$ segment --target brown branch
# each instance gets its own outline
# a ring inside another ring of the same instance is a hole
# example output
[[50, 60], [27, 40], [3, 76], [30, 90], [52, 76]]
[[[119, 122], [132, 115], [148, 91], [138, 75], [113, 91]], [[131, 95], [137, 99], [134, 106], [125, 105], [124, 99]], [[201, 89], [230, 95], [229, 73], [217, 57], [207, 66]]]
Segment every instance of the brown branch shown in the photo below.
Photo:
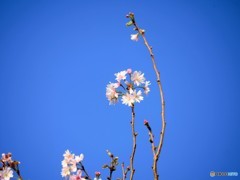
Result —
[[80, 171], [81, 169], [85, 174], [87, 178], [87, 179], [91, 180], [91, 179], [86, 170], [83, 164], [81, 163], [83, 162], [79, 162], [79, 164], [81, 167]]
[[122, 180], [126, 180], [127, 176], [127, 174], [130, 170], [130, 167], [127, 167], [125, 171], [124, 163], [122, 163], [122, 176], [123, 176]]
[[149, 141], [151, 144], [152, 152], [155, 157], [156, 149], [154, 142], [154, 136], [152, 132], [152, 130], [148, 121], [146, 120], [144, 120], [144, 124], [147, 128], [149, 132]]
[[157, 163], [162, 149], [164, 138], [166, 125], [165, 114], [165, 103], [163, 90], [161, 81], [160, 80], [160, 73], [157, 67], [157, 66], [153, 52], [152, 48], [149, 44], [145, 36], [145, 32], [142, 28], [141, 30], [136, 23], [135, 18], [133, 13], [130, 13], [126, 16], [131, 19], [130, 23], [126, 25], [128, 25], [128, 26], [132, 25], [134, 26], [136, 31], [141, 35], [144, 41], [144, 43], [148, 50], [149, 51], [155, 73], [157, 78], [157, 83], [159, 88], [161, 107], [161, 115], [160, 115], [162, 123], [162, 129], [160, 133], [160, 138], [158, 146], [154, 155], [153, 153], [153, 167], [154, 179], [157, 180], [159, 179], [159, 177], [157, 169]]
[[133, 103], [131, 107], [132, 113], [131, 112], [132, 116], [131, 123], [132, 131], [133, 145], [132, 149], [132, 153], [130, 159], [130, 180], [133, 180], [134, 172], [135, 174], [134, 163], [134, 158], [136, 150], [136, 139], [137, 133], [135, 131], [135, 116], [134, 105]]

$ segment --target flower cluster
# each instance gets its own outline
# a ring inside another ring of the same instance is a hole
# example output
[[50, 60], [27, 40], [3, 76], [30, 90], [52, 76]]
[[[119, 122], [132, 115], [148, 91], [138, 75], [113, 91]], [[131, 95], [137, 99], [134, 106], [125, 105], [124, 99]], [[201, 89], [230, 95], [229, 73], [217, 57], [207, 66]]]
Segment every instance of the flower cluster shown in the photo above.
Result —
[[13, 177], [13, 170], [12, 172], [11, 168], [7, 167], [4, 167], [3, 170], [0, 171], [0, 180], [10, 180], [11, 177]]
[[150, 85], [150, 81], [146, 81], [145, 76], [144, 78], [144, 73], [137, 71], [132, 72], [131, 68], [126, 70], [122, 71], [121, 71], [115, 74], [117, 82], [113, 83], [109, 83], [106, 88], [106, 96], [110, 103], [110, 104], [114, 104], [117, 103], [119, 98], [121, 98], [122, 103], [129, 106], [133, 106], [135, 102], [141, 103], [139, 102], [143, 100], [143, 98], [142, 93], [148, 94], [150, 90], [149, 85]]
[[13, 171], [16, 171], [17, 175], [18, 173], [19, 179], [21, 179], [20, 172], [18, 168], [18, 164], [19, 164], [21, 163], [17, 161], [13, 161], [12, 159], [12, 155], [11, 153], [7, 153], [7, 154], [3, 153], [2, 156], [2, 157], [0, 161], [2, 163], [2, 167], [0, 167], [0, 180], [10, 180], [13, 176]]
[[[65, 177], [65, 179], [74, 180], [82, 180], [91, 179], [88, 175], [82, 163], [84, 156], [85, 155], [81, 154], [78, 156], [75, 155], [69, 152], [71, 151], [67, 150], [66, 150], [64, 154], [63, 153], [64, 158], [62, 162], [62, 171], [61, 173], [62, 177]], [[101, 174], [102, 173], [98, 172], [99, 171], [95, 172], [95, 176], [94, 180], [103, 180], [100, 178]], [[86, 176], [82, 176], [83, 171], [84, 172]]]
[[[69, 177], [69, 180], [85, 180], [85, 178], [82, 178], [82, 172], [80, 168], [79, 169], [79, 164], [80, 164], [84, 157], [83, 153], [78, 156], [73, 155], [75, 154], [70, 153], [69, 149], [68, 151], [67, 149], [64, 154], [63, 153], [64, 159], [62, 162], [62, 171], [61, 173], [62, 177]], [[75, 173], [77, 174], [74, 174]]]

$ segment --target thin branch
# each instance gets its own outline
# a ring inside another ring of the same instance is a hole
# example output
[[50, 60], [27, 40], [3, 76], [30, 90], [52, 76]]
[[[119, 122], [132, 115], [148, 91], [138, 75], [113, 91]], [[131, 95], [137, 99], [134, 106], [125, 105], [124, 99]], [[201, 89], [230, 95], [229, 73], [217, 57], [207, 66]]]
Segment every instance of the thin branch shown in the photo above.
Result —
[[115, 170], [116, 172], [116, 168], [119, 163], [118, 162], [118, 157], [116, 157], [108, 150], [106, 150], [108, 155], [111, 159], [110, 165], [107, 164], [103, 165], [104, 170], [106, 168], [110, 169], [109, 170], [109, 177], [108, 175], [107, 179], [110, 180], [112, 179], [112, 175]]
[[121, 168], [122, 166], [122, 180], [125, 180], [126, 178], [125, 171], [124, 164], [123, 162]]
[[130, 169], [128, 166], [125, 171], [124, 163], [122, 163], [122, 176], [123, 176], [122, 180], [126, 180], [127, 176], [127, 174], [130, 170]]
[[147, 128], [149, 132], [149, 141], [151, 144], [152, 152], [155, 157], [156, 152], [156, 148], [154, 142], [154, 136], [152, 132], [152, 130], [148, 121], [146, 120], [145, 119], [144, 124]]
[[166, 125], [165, 114], [165, 103], [163, 90], [161, 81], [160, 80], [160, 73], [157, 67], [157, 66], [153, 52], [152, 48], [149, 44], [145, 36], [145, 32], [144, 30], [139, 28], [135, 20], [134, 14], [132, 13], [130, 13], [126, 16], [131, 19], [130, 24], [127, 23], [128, 27], [129, 25], [133, 25], [134, 26], [136, 31], [141, 35], [144, 41], [144, 43], [148, 50], [149, 51], [155, 73], [157, 78], [157, 83], [159, 88], [161, 107], [161, 115], [160, 115], [162, 123], [162, 129], [160, 133], [160, 138], [157, 149], [155, 154], [153, 154], [153, 165], [154, 179], [157, 180], [159, 179], [159, 177], [157, 169], [157, 163], [162, 149], [164, 138]]
[[130, 180], [132, 180], [135, 172], [134, 165], [134, 158], [136, 150], [136, 139], [137, 133], [135, 131], [135, 116], [134, 105], [133, 103], [131, 107], [132, 113], [131, 112], [132, 116], [131, 123], [132, 131], [133, 145], [132, 149], [132, 153], [130, 159]]
[[108, 178], [106, 179], [111, 180], [112, 179], [112, 175], [113, 171], [110, 167], [110, 174]]
[[85, 174], [87, 178], [87, 179], [91, 180], [91, 179], [86, 170], [85, 169], [84, 164], [83, 166], [82, 162], [79, 162], [79, 163], [81, 167], [81, 169]]

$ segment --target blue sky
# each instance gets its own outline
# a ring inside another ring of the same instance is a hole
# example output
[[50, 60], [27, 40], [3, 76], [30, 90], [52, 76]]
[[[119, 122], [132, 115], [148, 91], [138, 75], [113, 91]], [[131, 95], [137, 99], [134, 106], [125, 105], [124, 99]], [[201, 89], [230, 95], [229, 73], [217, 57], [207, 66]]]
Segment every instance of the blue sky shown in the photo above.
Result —
[[[160, 178], [166, 180], [197, 179], [195, 180], [210, 179], [209, 171], [235, 171], [240, 173], [239, 119], [240, 83], [240, 3], [236, 0], [204, 0], [134, 1], [119, 0], [113, 1], [97, 1], [63, 0], [57, 1], [1, 0], [0, 5], [0, 120], [1, 125], [0, 138], [0, 153], [12, 152], [15, 159], [21, 161], [21, 172], [25, 180], [60, 179], [62, 155], [67, 148], [76, 154], [85, 154], [84, 164], [92, 177], [95, 171], [101, 171], [104, 178], [109, 173], [101, 168], [109, 159], [104, 150], [108, 149], [119, 157], [119, 161], [128, 164], [132, 145], [130, 123], [131, 113], [130, 108], [120, 103], [110, 107], [105, 96], [106, 83], [114, 80], [114, 73], [130, 68], [144, 72], [147, 79], [152, 82], [150, 94], [141, 103], [136, 105], [136, 129], [138, 133], [136, 159], [135, 163], [136, 170], [135, 179], [153, 179], [151, 170], [152, 156], [147, 131], [143, 124], [143, 119], [148, 119], [156, 137], [161, 127], [159, 116], [158, 90], [155, 83], [156, 79], [148, 53], [142, 41], [134, 42], [129, 39], [134, 30], [125, 27], [126, 20], [125, 15], [130, 11], [135, 13], [139, 26], [146, 30], [146, 35], [153, 48], [160, 71], [166, 100], [166, 115], [167, 125], [164, 145], [159, 162], [159, 170]], [[121, 176], [120, 168], [114, 175], [114, 179]]]

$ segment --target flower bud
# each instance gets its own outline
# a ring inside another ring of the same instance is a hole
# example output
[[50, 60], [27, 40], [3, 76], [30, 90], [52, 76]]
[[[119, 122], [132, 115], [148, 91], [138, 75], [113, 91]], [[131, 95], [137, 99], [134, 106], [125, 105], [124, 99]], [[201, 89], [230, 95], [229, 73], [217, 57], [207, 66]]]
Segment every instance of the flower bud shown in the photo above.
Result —
[[97, 172], [96, 170], [95, 175], [97, 178], [100, 177], [101, 174], [98, 170]]
[[128, 68], [130, 69], [127, 69], [127, 73], [130, 74], [132, 73], [132, 69]]
[[148, 121], [146, 120], [144, 120], [144, 125], [148, 125]]

